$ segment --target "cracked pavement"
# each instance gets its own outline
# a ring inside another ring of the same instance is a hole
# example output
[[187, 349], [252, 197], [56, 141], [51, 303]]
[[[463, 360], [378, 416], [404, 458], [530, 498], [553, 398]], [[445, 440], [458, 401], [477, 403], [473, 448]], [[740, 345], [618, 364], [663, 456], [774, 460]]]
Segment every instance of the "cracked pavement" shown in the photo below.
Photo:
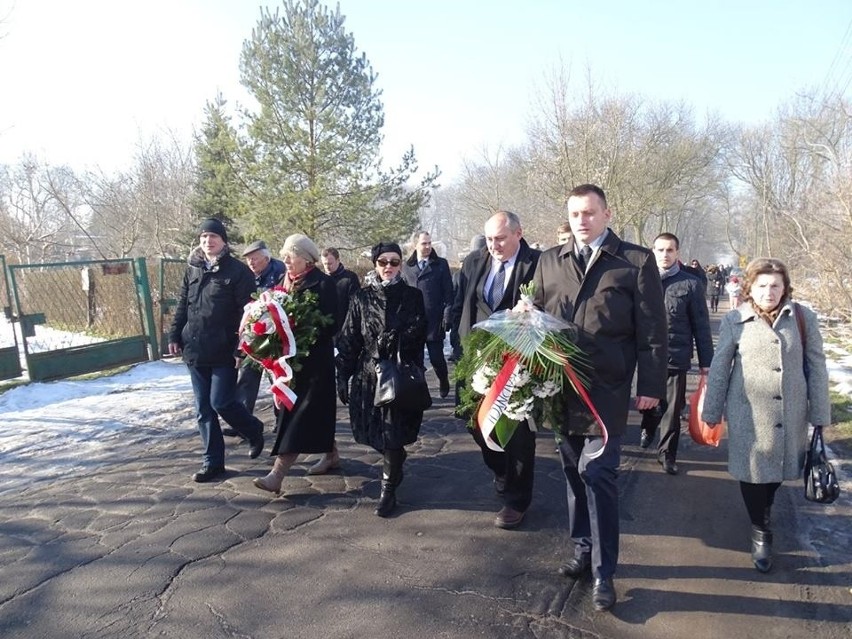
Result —
[[[311, 460], [302, 457], [286, 479], [281, 498], [256, 490], [250, 480], [267, 472], [269, 459], [249, 460], [247, 447], [229, 439], [226, 480], [197, 485], [189, 478], [199, 465], [198, 441], [188, 414], [179, 436], [149, 442], [137, 437], [94, 468], [0, 494], [0, 634], [4, 639], [70, 637], [374, 638], [409, 637], [465, 638], [720, 637], [848, 637], [852, 614], [852, 532], [849, 494], [829, 507], [804, 502], [799, 484], [786, 484], [777, 496], [776, 567], [766, 576], [753, 570], [748, 552], [749, 528], [737, 487], [725, 471], [725, 449], [701, 449], [683, 436], [678, 477], [662, 474], [653, 453], [637, 448], [638, 430], [629, 429], [622, 455], [622, 545], [616, 584], [619, 602], [611, 614], [592, 611], [589, 578], [563, 579], [555, 571], [571, 550], [566, 533], [565, 488], [551, 434], [539, 433], [534, 500], [521, 528], [507, 532], [491, 524], [500, 505], [479, 452], [462, 423], [452, 417], [450, 401], [437, 400], [407, 461], [398, 514], [385, 520], [372, 515], [379, 492], [380, 455], [352, 441], [344, 408], [339, 406], [337, 436], [343, 469], [316, 478], [304, 474]], [[259, 413], [269, 426], [273, 421], [267, 405]]]

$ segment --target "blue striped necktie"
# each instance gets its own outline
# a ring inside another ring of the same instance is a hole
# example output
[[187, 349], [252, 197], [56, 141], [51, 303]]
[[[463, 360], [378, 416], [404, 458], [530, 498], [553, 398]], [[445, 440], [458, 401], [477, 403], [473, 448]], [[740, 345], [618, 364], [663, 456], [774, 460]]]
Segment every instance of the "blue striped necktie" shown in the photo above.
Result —
[[489, 305], [492, 310], [496, 309], [502, 300], [504, 294], [505, 274], [505, 262], [501, 262], [501, 264], [493, 279], [488, 295]]

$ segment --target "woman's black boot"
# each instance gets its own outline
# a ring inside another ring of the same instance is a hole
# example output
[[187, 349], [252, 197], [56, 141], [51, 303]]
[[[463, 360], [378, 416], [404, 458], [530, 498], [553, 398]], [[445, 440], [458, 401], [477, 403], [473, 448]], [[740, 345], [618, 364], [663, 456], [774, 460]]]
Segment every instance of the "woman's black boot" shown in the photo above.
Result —
[[753, 526], [751, 538], [752, 542], [752, 558], [755, 568], [762, 573], [768, 572], [772, 566], [772, 545], [773, 539], [771, 531], [762, 529]]
[[404, 449], [395, 449], [391, 450], [385, 450], [384, 455], [381, 492], [378, 504], [374, 513], [380, 517], [387, 517], [394, 512], [397, 504], [395, 492], [397, 487], [402, 480], [402, 468], [403, 462], [406, 456]]

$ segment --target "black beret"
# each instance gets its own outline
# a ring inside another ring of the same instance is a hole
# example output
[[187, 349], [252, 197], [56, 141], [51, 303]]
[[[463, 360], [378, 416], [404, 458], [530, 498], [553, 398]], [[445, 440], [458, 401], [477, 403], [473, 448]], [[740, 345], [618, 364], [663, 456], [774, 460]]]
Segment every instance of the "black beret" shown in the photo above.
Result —
[[397, 253], [402, 259], [402, 251], [399, 244], [393, 242], [387, 243], [382, 242], [374, 246], [371, 251], [372, 262], [375, 264], [378, 257], [384, 253]]

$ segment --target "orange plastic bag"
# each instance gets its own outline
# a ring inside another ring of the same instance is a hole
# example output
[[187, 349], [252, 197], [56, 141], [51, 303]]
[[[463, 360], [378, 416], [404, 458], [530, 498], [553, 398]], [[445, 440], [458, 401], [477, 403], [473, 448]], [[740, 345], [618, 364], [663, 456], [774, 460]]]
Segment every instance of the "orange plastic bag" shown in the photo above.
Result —
[[689, 433], [694, 441], [699, 444], [718, 447], [724, 432], [725, 424], [724, 420], [715, 428], [710, 428], [706, 423], [701, 420], [701, 416], [706, 388], [706, 376], [702, 375], [700, 378], [698, 387], [690, 397]]

